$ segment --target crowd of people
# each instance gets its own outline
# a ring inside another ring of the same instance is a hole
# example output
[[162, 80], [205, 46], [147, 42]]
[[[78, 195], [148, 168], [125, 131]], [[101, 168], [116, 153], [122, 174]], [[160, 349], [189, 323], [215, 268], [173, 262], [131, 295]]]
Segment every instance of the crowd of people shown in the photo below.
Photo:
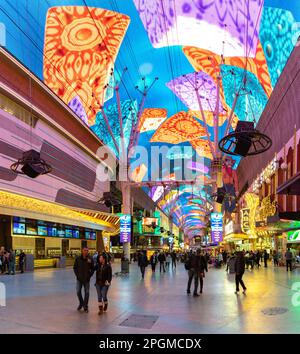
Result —
[[176, 264], [178, 260], [178, 256], [176, 252], [175, 251], [171, 252], [165, 252], [163, 251], [159, 252], [157, 251], [152, 254], [149, 261], [148, 260], [147, 256], [146, 251], [143, 250], [138, 253], [137, 261], [141, 271], [142, 277], [143, 280], [146, 268], [150, 263], [152, 272], [155, 273], [156, 269], [156, 267], [159, 262], [159, 271], [164, 273], [171, 267], [173, 268], [171, 269], [176, 269]]
[[[16, 271], [16, 252], [12, 249], [7, 250], [3, 247], [1, 247], [0, 250], [0, 270], [1, 274], [14, 275], [15, 275]], [[18, 264], [20, 273], [24, 273], [24, 272], [26, 257], [25, 253], [21, 249], [18, 259]]]

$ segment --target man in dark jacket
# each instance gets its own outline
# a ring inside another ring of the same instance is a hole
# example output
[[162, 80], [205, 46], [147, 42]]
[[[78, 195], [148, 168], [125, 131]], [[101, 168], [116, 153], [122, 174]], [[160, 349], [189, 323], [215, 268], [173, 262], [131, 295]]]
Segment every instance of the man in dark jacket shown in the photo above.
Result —
[[235, 270], [236, 276], [235, 274], [236, 289], [235, 293], [238, 294], [239, 292], [239, 285], [240, 283], [243, 289], [243, 293], [245, 293], [247, 288], [246, 287], [242, 279], [243, 275], [245, 271], [245, 260], [243, 252], [239, 251], [238, 253], [237, 251], [235, 262]]
[[175, 268], [176, 268], [176, 266], [177, 256], [175, 251], [174, 250], [171, 254], [172, 260], [172, 269]]
[[[85, 312], [88, 312], [89, 291], [90, 287], [90, 278], [92, 277], [94, 270], [94, 266], [92, 258], [89, 255], [89, 250], [87, 247], [83, 247], [81, 256], [77, 257], [73, 266], [74, 272], [76, 276], [77, 282], [76, 290], [79, 301], [79, 305], [77, 309], [79, 312], [83, 307]], [[84, 289], [84, 298], [83, 300], [82, 293], [82, 286]]]
[[24, 264], [25, 266], [26, 255], [23, 251], [22, 249], [21, 252], [19, 256], [19, 269], [21, 273], [24, 273]]
[[160, 263], [160, 273], [163, 268], [163, 272], [165, 272], [165, 265], [166, 257], [164, 252], [161, 252], [158, 256], [158, 260]]
[[144, 279], [145, 270], [148, 264], [148, 260], [146, 255], [146, 251], [143, 251], [139, 253], [138, 260], [138, 265], [140, 268], [142, 276], [142, 279]]
[[153, 274], [155, 271], [155, 270], [157, 262], [157, 252], [155, 252], [155, 253], [151, 255], [150, 260], [150, 262]]
[[264, 250], [263, 256], [264, 260], [264, 267], [266, 268], [267, 267], [267, 263], [269, 258], [269, 255], [267, 251], [268, 250]]

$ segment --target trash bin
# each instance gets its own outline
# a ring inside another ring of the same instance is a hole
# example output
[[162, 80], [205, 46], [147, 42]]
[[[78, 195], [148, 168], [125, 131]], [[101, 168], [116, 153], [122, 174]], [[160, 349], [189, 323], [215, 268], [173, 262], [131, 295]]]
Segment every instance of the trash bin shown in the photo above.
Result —
[[62, 257], [57, 258], [56, 264], [56, 268], [65, 268], [66, 266], [66, 257], [64, 256], [60, 256]]
[[129, 260], [121, 260], [121, 272], [124, 273], [129, 273]]

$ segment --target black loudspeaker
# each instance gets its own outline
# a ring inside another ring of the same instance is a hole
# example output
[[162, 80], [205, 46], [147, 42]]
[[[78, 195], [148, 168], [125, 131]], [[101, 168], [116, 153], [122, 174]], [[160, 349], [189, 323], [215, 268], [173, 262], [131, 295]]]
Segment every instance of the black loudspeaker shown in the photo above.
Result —
[[215, 201], [220, 204], [222, 204], [225, 196], [225, 192], [224, 188], [217, 188], [217, 192], [216, 199]]
[[254, 130], [254, 122], [238, 121], [235, 131], [237, 133], [241, 133], [237, 139], [237, 142], [234, 151], [234, 153], [244, 157], [247, 156], [248, 153], [251, 147], [252, 142], [251, 137], [252, 139], [250, 132]]
[[34, 150], [30, 150], [28, 151], [23, 153], [23, 158], [24, 164], [21, 170], [24, 174], [32, 178], [35, 178], [44, 172], [44, 168], [41, 164], [41, 162], [40, 153]]
[[237, 140], [237, 142], [234, 151], [235, 154], [245, 157], [248, 153], [251, 147], [252, 142], [248, 135], [247, 134], [240, 136]]

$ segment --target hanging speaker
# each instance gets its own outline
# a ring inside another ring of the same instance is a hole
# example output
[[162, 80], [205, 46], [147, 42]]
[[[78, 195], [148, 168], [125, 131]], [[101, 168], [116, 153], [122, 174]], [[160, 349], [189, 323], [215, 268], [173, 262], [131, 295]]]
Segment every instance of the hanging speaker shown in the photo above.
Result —
[[11, 170], [17, 173], [26, 175], [31, 178], [35, 178], [41, 175], [49, 173], [52, 171], [52, 167], [48, 164], [42, 159], [41, 160], [40, 154], [38, 151], [31, 149], [31, 150], [24, 152], [21, 159], [20, 159], [15, 163], [11, 165]]
[[239, 121], [235, 130], [235, 131], [222, 138], [219, 142], [219, 147], [221, 151], [227, 154], [232, 155], [238, 155], [243, 157], [247, 156], [256, 155], [264, 152], [268, 150], [272, 145], [272, 140], [267, 136], [254, 128], [254, 122]]

